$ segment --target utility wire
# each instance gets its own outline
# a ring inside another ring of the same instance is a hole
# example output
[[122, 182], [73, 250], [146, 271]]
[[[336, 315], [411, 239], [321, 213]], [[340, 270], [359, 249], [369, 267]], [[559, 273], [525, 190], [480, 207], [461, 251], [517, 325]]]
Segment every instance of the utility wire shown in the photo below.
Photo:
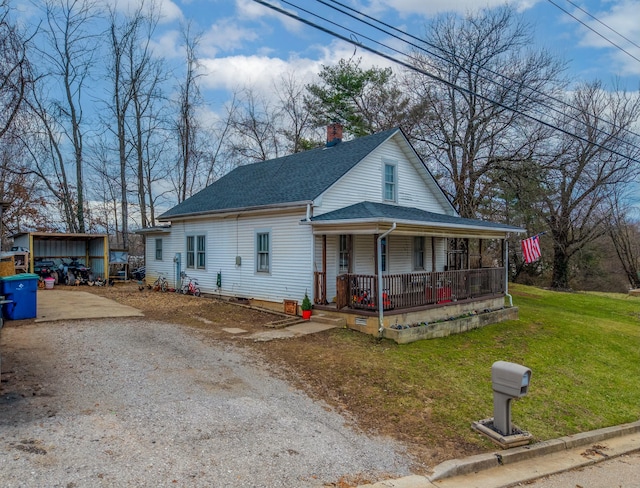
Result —
[[[610, 153], [637, 163], [640, 161], [636, 159], [571, 132], [558, 126], [528, 114], [469, 89], [462, 87], [428, 71], [416, 67], [405, 61], [397, 59], [390, 55], [377, 50], [352, 38], [347, 37], [293, 13], [262, 0], [252, 0], [283, 15], [284, 15], [344, 41], [362, 49], [382, 57], [413, 71], [417, 72], [442, 83], [457, 91], [472, 95], [483, 100], [534, 121], [540, 124], [591, 145], [604, 149]], [[281, 1], [286, 4], [333, 24], [337, 24], [319, 16], [285, 0]], [[365, 36], [360, 36], [405, 56], [404, 53]], [[625, 141], [620, 141], [636, 149], [640, 149], [636, 146]], [[604, 133], [611, 137], [615, 137], [610, 134]], [[350, 30], [342, 26], [346, 30]]]
[[578, 5], [570, 0], [565, 0], [569, 3], [576, 8], [584, 13], [591, 18], [610, 30], [631, 44], [640, 49], [640, 45], [625, 36], [605, 23], [600, 20]]
[[[467, 69], [451, 59], [407, 41], [402, 37], [379, 27], [371, 23], [356, 17], [347, 11], [351, 12], [370, 20], [404, 36], [426, 45], [453, 57], [454, 54], [438, 46], [386, 23], [354, 9], [338, 1], [327, 2], [323, 0], [316, 1], [368, 26], [405, 43], [412, 47], [428, 54], [461, 69]], [[540, 94], [562, 105], [578, 111], [578, 108], [565, 101], [532, 87], [531, 92]], [[583, 123], [577, 117], [563, 112], [552, 106], [539, 102], [545, 107], [563, 116], [568, 117], [578, 123]], [[493, 75], [514, 83], [519, 83], [505, 75], [485, 67], [479, 66], [479, 68]], [[509, 87], [499, 83], [494, 79], [482, 74], [478, 71], [471, 71], [472, 73], [505, 89], [510, 89]], [[596, 130], [601, 133], [625, 144], [632, 144], [623, 140], [601, 129]], [[357, 35], [354, 31], [298, 7], [308, 13], [347, 30]], [[610, 125], [614, 124], [594, 114], [594, 119]], [[640, 139], [640, 135], [628, 129], [622, 130]], [[525, 94], [526, 99], [532, 100], [530, 95]], [[296, 8], [296, 6], [285, 0], [286, 3]], [[378, 44], [388, 48], [389, 47], [374, 40]], [[338, 5], [348, 11], [343, 10], [335, 6]], [[400, 54], [405, 54], [395, 50]], [[632, 146], [636, 149], [640, 147]]]
[[[562, 7], [552, 0], [547, 1], [562, 11], [606, 41], [635, 60], [640, 62], [640, 59], [635, 56], [596, 30]], [[599, 20], [592, 17], [596, 20], [601, 23]], [[584, 12], [584, 10], [580, 9], [581, 10]], [[604, 24], [606, 27], [609, 27]]]

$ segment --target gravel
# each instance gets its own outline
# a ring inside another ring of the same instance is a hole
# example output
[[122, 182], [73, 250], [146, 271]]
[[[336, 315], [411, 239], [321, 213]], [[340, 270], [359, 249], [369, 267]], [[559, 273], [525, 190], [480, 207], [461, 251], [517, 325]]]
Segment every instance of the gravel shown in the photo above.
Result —
[[410, 474], [410, 460], [400, 445], [386, 438], [373, 438], [355, 430], [346, 418], [270, 374], [264, 364], [233, 345], [210, 341], [201, 332], [170, 324], [140, 319], [107, 319], [38, 324], [4, 328], [1, 335], [2, 383], [0, 393], [0, 478], [4, 486], [27, 487], [156, 486], [258, 487], [300, 487], [343, 486]]

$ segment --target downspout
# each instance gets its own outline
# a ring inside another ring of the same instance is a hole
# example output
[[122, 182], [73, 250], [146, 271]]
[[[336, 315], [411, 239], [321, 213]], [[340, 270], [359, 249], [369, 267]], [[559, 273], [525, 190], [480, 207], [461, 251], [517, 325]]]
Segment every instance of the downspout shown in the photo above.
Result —
[[396, 222], [394, 222], [389, 230], [384, 233], [377, 238], [377, 243], [378, 267], [377, 271], [378, 283], [378, 300], [379, 322], [379, 337], [382, 337], [383, 329], [384, 329], [383, 322], [383, 308], [384, 302], [383, 298], [382, 255], [382, 251], [381, 244], [383, 239], [396, 229]]
[[504, 253], [503, 260], [505, 268], [505, 295], [509, 300], [509, 307], [513, 307], [512, 296], [508, 292], [509, 273], [508, 264], [508, 242], [506, 238], [503, 240], [504, 246]]

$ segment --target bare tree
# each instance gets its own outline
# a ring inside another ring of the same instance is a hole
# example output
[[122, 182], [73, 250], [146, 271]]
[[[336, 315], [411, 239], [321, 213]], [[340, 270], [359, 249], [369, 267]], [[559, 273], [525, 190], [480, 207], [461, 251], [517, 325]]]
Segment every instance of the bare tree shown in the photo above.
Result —
[[229, 113], [228, 119], [231, 127], [232, 152], [240, 164], [251, 162], [263, 161], [280, 156], [282, 151], [280, 139], [278, 135], [278, 109], [266, 97], [258, 95], [256, 90], [252, 87], [246, 86], [234, 95], [235, 103]]
[[619, 259], [629, 283], [632, 288], [640, 288], [640, 222], [637, 218], [634, 220], [633, 215], [634, 211], [631, 205], [623, 203], [623, 198], [619, 195], [614, 193], [611, 204], [612, 208], [611, 216], [607, 228], [616, 253]]
[[177, 182], [178, 202], [184, 201], [196, 188], [197, 170], [201, 157], [198, 147], [198, 138], [200, 127], [196, 112], [196, 108], [202, 101], [198, 80], [201, 75], [198, 71], [199, 63], [196, 51], [201, 37], [192, 33], [190, 24], [184, 24], [182, 30], [183, 46], [185, 50], [185, 73], [179, 87], [179, 110], [176, 128], [180, 153], [178, 162], [179, 170]]
[[314, 124], [311, 114], [305, 106], [304, 99], [306, 89], [304, 85], [297, 80], [294, 73], [289, 73], [281, 77], [278, 83], [274, 88], [278, 96], [279, 111], [281, 122], [281, 127], [276, 129], [279, 134], [284, 138], [287, 151], [291, 153], [295, 153], [315, 147], [318, 142], [322, 143], [322, 137], [318, 137], [313, 131]]
[[[127, 154], [126, 117], [131, 99], [131, 84], [126, 72], [126, 56], [130, 49], [130, 45], [135, 41], [135, 33], [139, 19], [139, 10], [135, 12], [133, 18], [120, 21], [114, 8], [109, 8], [109, 35], [110, 61], [108, 68], [107, 75], [111, 82], [112, 92], [112, 98], [108, 104], [112, 117], [112, 124], [115, 124], [115, 135], [117, 144], [120, 190], [121, 234], [121, 245], [123, 249], [128, 249], [128, 224], [129, 218], [127, 184], [128, 180], [127, 169]], [[116, 236], [119, 234], [116, 227]]]
[[34, 81], [30, 63], [27, 54], [27, 38], [12, 21], [10, 14], [9, 0], [1, 0], [0, 5], [0, 128], [0, 140], [9, 129], [13, 121], [21, 108], [24, 99]]
[[557, 132], [547, 148], [547, 156], [540, 156], [538, 166], [546, 223], [553, 239], [553, 266], [552, 287], [562, 289], [569, 288], [571, 258], [588, 243], [607, 232], [606, 223], [613, 217], [607, 201], [612, 194], [635, 180], [640, 172], [640, 168], [637, 163], [640, 153], [637, 135], [631, 131], [640, 116], [640, 97], [636, 94], [631, 95], [620, 90], [606, 91], [600, 82], [595, 81], [578, 87], [564, 108], [566, 114], [564, 120], [557, 121], [559, 126], [571, 129], [571, 135]]
[[[42, 30], [46, 46], [39, 50], [41, 59], [39, 65], [45, 81], [55, 85], [61, 89], [62, 95], [59, 99], [44, 100], [40, 91], [39, 99], [34, 105], [36, 112], [42, 121], [49, 139], [49, 153], [56, 162], [56, 176], [65, 180], [63, 192], [58, 196], [69, 201], [63, 203], [69, 228], [73, 232], [85, 232], [85, 201], [83, 175], [85, 152], [84, 142], [85, 126], [83, 106], [84, 92], [94, 60], [96, 49], [97, 35], [92, 24], [96, 17], [96, 3], [89, 0], [46, 0], [43, 6], [46, 21]], [[64, 154], [67, 145], [71, 146], [75, 189], [75, 202], [71, 201], [70, 187], [66, 176], [59, 173], [65, 165], [67, 159]], [[73, 208], [73, 217], [67, 214]]]
[[438, 17], [429, 28], [426, 39], [430, 46], [427, 53], [417, 52], [413, 57], [416, 67], [443, 80], [433, 79], [421, 73], [408, 73], [408, 86], [416, 98], [423, 101], [429, 109], [422, 121], [420, 130], [411, 131], [414, 140], [427, 159], [436, 163], [437, 173], [445, 176], [442, 187], [448, 192], [461, 217], [476, 217], [491, 193], [493, 185], [489, 173], [498, 166], [530, 160], [534, 154], [534, 143], [543, 137], [536, 127], [527, 122], [523, 115], [536, 113], [562, 85], [557, 80], [564, 66], [545, 52], [530, 51], [532, 29], [518, 18], [513, 8], [507, 6], [471, 14], [462, 21], [452, 15]]

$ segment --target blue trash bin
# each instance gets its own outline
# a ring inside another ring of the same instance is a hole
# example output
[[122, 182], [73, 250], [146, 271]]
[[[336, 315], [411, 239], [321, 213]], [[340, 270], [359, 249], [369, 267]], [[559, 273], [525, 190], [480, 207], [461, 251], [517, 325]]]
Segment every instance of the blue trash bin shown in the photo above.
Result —
[[2, 305], [3, 316], [7, 319], [12, 320], [17, 320], [33, 318], [37, 318], [37, 294], [39, 275], [28, 273], [19, 274], [0, 278], [0, 295], [4, 295], [6, 300], [12, 301]]

